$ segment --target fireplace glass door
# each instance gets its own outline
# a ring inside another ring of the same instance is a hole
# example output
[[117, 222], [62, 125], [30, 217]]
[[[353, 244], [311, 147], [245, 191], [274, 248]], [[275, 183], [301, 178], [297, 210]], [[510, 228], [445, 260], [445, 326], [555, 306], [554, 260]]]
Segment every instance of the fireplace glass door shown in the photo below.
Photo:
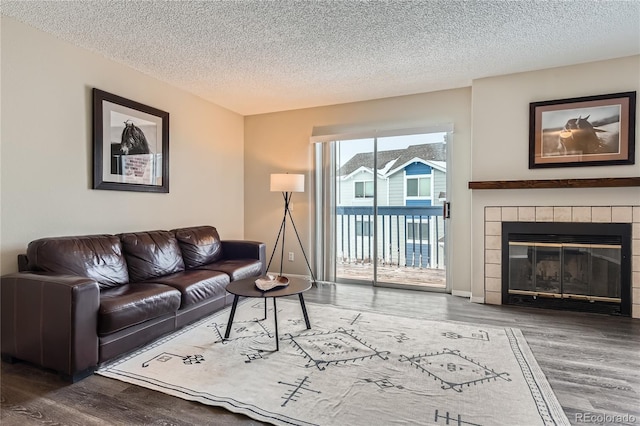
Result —
[[592, 245], [568, 244], [563, 246], [563, 266], [564, 270], [563, 277], [563, 292], [567, 294], [588, 296], [593, 299], [598, 298], [615, 299], [611, 301], [620, 301], [621, 252], [621, 245]]
[[531, 295], [537, 297], [567, 298], [620, 303], [621, 275], [621, 245], [612, 244], [549, 243], [543, 242], [509, 241], [509, 294]]

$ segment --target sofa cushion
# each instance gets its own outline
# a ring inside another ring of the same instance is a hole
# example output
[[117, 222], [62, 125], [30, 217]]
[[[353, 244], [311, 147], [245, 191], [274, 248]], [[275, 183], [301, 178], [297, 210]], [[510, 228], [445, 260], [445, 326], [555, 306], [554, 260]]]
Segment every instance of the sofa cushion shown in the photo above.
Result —
[[178, 243], [173, 233], [168, 231], [149, 231], [147, 232], [127, 233], [119, 234], [127, 264], [131, 282], [141, 282], [156, 277], [170, 274], [184, 270], [184, 263]]
[[182, 298], [180, 308], [198, 303], [202, 301], [224, 295], [226, 291], [226, 286], [230, 281], [227, 275], [219, 271], [199, 270], [189, 270], [177, 273], [162, 277], [154, 278], [153, 282], [170, 286], [180, 291]]
[[107, 335], [131, 326], [168, 314], [175, 314], [179, 307], [181, 297], [180, 292], [169, 286], [160, 284], [142, 283], [135, 283], [101, 291], [98, 319], [98, 334]]
[[233, 281], [256, 276], [260, 276], [263, 266], [261, 261], [256, 259], [232, 259], [228, 260], [223, 260], [199, 267], [198, 269], [203, 269], [222, 272], [228, 275], [231, 281]]
[[174, 230], [175, 235], [181, 250], [184, 261], [187, 269], [192, 269], [210, 263], [214, 262], [222, 258], [222, 246], [219, 235], [215, 227], [209, 226], [199, 226], [197, 227], [183, 228]]
[[90, 235], [82, 236], [43, 238], [30, 242], [27, 249], [27, 254], [29, 269], [36, 271], [41, 271], [87, 277], [96, 281], [102, 289], [111, 288], [127, 283], [129, 279], [126, 261], [123, 255], [122, 246], [118, 237], [111, 235]]

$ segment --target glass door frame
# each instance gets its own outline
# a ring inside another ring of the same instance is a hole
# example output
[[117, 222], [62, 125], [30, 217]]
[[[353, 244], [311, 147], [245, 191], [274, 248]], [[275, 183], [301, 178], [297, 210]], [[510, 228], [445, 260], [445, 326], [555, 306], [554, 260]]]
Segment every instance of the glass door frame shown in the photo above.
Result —
[[373, 271], [373, 277], [371, 281], [342, 278], [337, 280], [336, 273], [336, 236], [334, 231], [336, 224], [336, 172], [335, 168], [336, 160], [336, 147], [334, 142], [346, 141], [356, 139], [373, 139], [373, 171], [377, 170], [377, 147], [379, 138], [389, 136], [399, 136], [415, 134], [446, 133], [446, 141], [447, 145], [446, 156], [447, 169], [446, 178], [446, 205], [450, 199], [451, 178], [450, 167], [451, 151], [449, 147], [452, 137], [453, 126], [440, 126], [428, 128], [397, 130], [389, 132], [377, 132], [336, 135], [332, 138], [316, 141], [315, 152], [315, 217], [316, 263], [319, 267], [318, 276], [319, 280], [338, 283], [365, 284], [375, 287], [383, 287], [435, 292], [451, 293], [451, 287], [450, 272], [447, 266], [450, 253], [448, 223], [447, 219], [443, 214], [444, 232], [444, 262], [446, 282], [444, 287], [417, 286], [409, 284], [388, 282], [379, 282], [378, 277], [378, 232], [377, 228], [378, 208], [378, 177], [374, 171], [374, 185], [373, 218], [374, 227], [372, 259]]

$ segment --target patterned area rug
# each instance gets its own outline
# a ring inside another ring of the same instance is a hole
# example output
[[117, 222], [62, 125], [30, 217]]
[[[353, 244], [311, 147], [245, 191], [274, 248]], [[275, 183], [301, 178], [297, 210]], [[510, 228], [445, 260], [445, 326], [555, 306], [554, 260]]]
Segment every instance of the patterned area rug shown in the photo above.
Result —
[[568, 421], [520, 331], [512, 328], [499, 328], [453, 322], [424, 320], [344, 309], [327, 305], [307, 304], [312, 329], [306, 329], [298, 300], [277, 299], [280, 350], [276, 353], [273, 305], [270, 299], [267, 319], [263, 321], [264, 305], [262, 300], [251, 299], [239, 304], [228, 341], [223, 339], [230, 311], [226, 309], [100, 369], [99, 374], [186, 399], [222, 407], [258, 420], [278, 425], [383, 425], [401, 424], [440, 425], [569, 425]]

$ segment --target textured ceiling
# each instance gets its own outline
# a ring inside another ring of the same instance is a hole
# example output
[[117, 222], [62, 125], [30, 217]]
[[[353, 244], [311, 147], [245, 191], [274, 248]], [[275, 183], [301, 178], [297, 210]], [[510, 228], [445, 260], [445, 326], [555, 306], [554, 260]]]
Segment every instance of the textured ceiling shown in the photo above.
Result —
[[342, 103], [468, 86], [471, 79], [640, 54], [640, 1], [472, 1], [150, 1], [1, 1], [1, 13], [183, 89], [244, 115]]

